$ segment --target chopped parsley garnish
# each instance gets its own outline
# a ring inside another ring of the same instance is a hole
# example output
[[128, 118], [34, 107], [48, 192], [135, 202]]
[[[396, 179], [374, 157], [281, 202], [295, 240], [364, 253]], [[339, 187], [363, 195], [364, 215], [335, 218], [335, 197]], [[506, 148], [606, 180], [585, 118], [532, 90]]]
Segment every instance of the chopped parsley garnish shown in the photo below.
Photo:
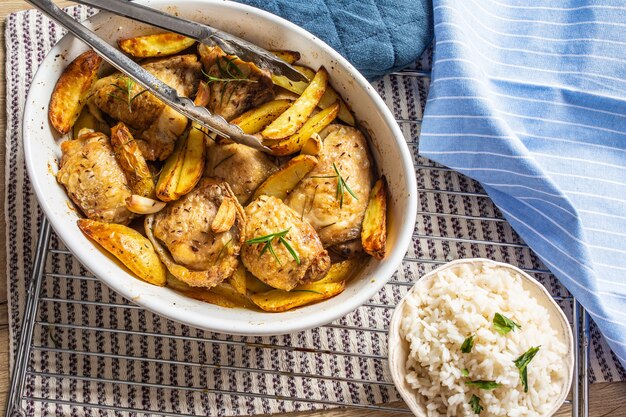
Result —
[[465, 369], [462, 369], [461, 373], [463, 377], [468, 377], [469, 375], [469, 370], [467, 368], [463, 368]]
[[521, 329], [521, 326], [505, 316], [504, 316], [499, 313], [495, 313], [493, 320], [493, 324], [496, 331], [502, 335], [504, 335], [508, 333], [516, 328]]
[[484, 408], [480, 404], [480, 398], [474, 394], [471, 398], [469, 402], [470, 406], [471, 406], [474, 413], [476, 414], [480, 414]]
[[461, 346], [461, 351], [464, 353], [470, 353], [474, 345], [474, 340], [475, 334], [471, 336], [467, 337], [464, 341]]
[[492, 390], [499, 387], [501, 384], [498, 383], [494, 381], [482, 380], [477, 380], [475, 381], [466, 381], [466, 384], [471, 386], [475, 386], [481, 389], [488, 390]]
[[528, 385], [527, 366], [535, 356], [539, 350], [540, 346], [532, 347], [514, 361], [515, 366], [517, 367], [520, 373], [521, 382], [524, 388], [524, 393], [528, 392]]
[[246, 243], [250, 245], [255, 244], [259, 244], [263, 243], [265, 244], [260, 252], [259, 257], [263, 255], [267, 250], [271, 253], [279, 264], [282, 264], [276, 253], [272, 245], [273, 240], [277, 238], [282, 245], [286, 248], [298, 265], [300, 264], [300, 259], [298, 254], [288, 241], [284, 238], [289, 232], [291, 228], [278, 232], [255, 238], [247, 240]]

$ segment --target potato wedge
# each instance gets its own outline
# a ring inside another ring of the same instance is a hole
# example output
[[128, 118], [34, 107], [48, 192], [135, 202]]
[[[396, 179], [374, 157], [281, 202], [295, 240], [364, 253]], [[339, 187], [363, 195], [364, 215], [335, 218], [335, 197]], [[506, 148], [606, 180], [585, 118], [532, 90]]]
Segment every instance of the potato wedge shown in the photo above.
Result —
[[[338, 100], [340, 104], [340, 109], [338, 114], [338, 118], [351, 126], [355, 126], [355, 120], [351, 111], [345, 102], [331, 85], [329, 84], [318, 105], [322, 110], [332, 105]], [[274, 84], [293, 93], [302, 94], [308, 84], [305, 82], [294, 82], [283, 76], [271, 76]], [[311, 80], [315, 77], [315, 72], [311, 68], [295, 65], [297, 66], [293, 66]]]
[[286, 139], [278, 141], [265, 141], [264, 144], [269, 147], [274, 155], [280, 156], [289, 155], [300, 151], [308, 140], [315, 134], [319, 133], [335, 119], [338, 113], [339, 107], [339, 103], [335, 103], [335, 105], [321, 111], [308, 119], [300, 129], [293, 135]]
[[301, 154], [316, 156], [321, 152], [323, 145], [322, 139], [319, 134], [315, 133], [306, 141], [301, 150]]
[[238, 293], [242, 295], [247, 296], [247, 272], [245, 268], [240, 261], [238, 268], [234, 273], [227, 281]]
[[289, 108], [291, 104], [291, 100], [273, 100], [246, 112], [231, 121], [230, 123], [237, 125], [247, 134], [254, 134], [259, 132], [263, 129]]
[[266, 127], [262, 132], [263, 137], [267, 139], [282, 139], [292, 135], [302, 126], [316, 107], [324, 93], [328, 82], [328, 72], [322, 67], [318, 72], [299, 98], [284, 112], [275, 120]]
[[141, 279], [152, 284], [159, 286], [165, 286], [166, 280], [167, 270], [160, 260], [151, 243], [148, 239], [135, 230], [126, 226], [85, 219], [79, 219], [77, 223], [82, 232], [88, 237], [96, 242], [122, 262], [128, 268]]
[[222, 283], [210, 289], [198, 287], [192, 287], [168, 273], [167, 278], [166, 285], [176, 291], [180, 292], [184, 295], [198, 300], [228, 308], [232, 308], [239, 307], [256, 309], [256, 305], [249, 300], [245, 294], [242, 294], [229, 283]]
[[363, 258], [353, 258], [334, 263], [331, 265], [330, 269], [324, 278], [315, 283], [331, 283], [346, 282], [356, 274], [360, 268], [360, 267], [363, 262]]
[[236, 219], [237, 212], [237, 208], [234, 201], [230, 199], [224, 199], [221, 203], [211, 225], [211, 230], [216, 234], [225, 232], [229, 230], [233, 225]]
[[111, 129], [111, 135], [110, 139], [112, 148], [115, 154], [115, 158], [124, 172], [132, 192], [137, 195], [151, 198], [155, 196], [155, 186], [152, 174], [141, 151], [131, 133], [124, 123], [120, 122]]
[[247, 271], [246, 272], [246, 287], [248, 292], [253, 294], [258, 293], [262, 293], [270, 291], [274, 289], [274, 288], [266, 284]]
[[276, 50], [271, 52], [276, 56], [289, 64], [293, 64], [299, 60], [300, 60], [301, 56], [301, 55], [298, 51], [286, 50]]
[[[205, 134], [198, 123], [192, 123], [191, 128], [187, 130], [185, 134], [178, 139], [174, 151], [167, 159], [164, 165], [156, 186], [156, 196], [163, 201], [167, 202], [176, 200], [191, 191], [202, 177], [206, 160], [207, 148]], [[202, 81], [199, 86], [197, 96], [193, 103], [197, 106], [205, 106], [208, 102], [210, 95], [207, 84]]]
[[387, 201], [387, 184], [384, 175], [375, 184], [371, 191], [368, 204], [362, 224], [361, 240], [364, 251], [379, 260], [385, 258], [386, 244], [386, 223]]
[[255, 305], [247, 296], [238, 292], [231, 284], [224, 282], [212, 288], [208, 291], [220, 296], [232, 303], [234, 307], [250, 308], [254, 309]]
[[173, 153], [167, 158], [159, 176], [156, 186], [156, 195], [160, 200], [168, 202], [173, 201], [180, 197], [176, 192], [181, 173], [184, 156], [186, 137], [180, 137], [176, 143]]
[[338, 283], [314, 283], [299, 286], [289, 292], [281, 290], [273, 290], [262, 293], [249, 295], [251, 300], [264, 311], [277, 312], [282, 312], [294, 308], [330, 298], [342, 292], [345, 287], [344, 282]]
[[83, 129], [89, 129], [97, 132], [99, 122], [95, 116], [90, 112], [86, 106], [82, 110], [79, 116], [75, 122], [72, 128], [72, 135], [73, 139], [77, 139], [79, 136], [79, 132]]
[[176, 54], [190, 47], [195, 44], [195, 40], [175, 33], [162, 33], [160, 34], [154, 34], [119, 40], [118, 45], [123, 51], [134, 57], [140, 58], [161, 57]]
[[289, 193], [300, 181], [306, 175], [318, 164], [317, 158], [309, 155], [299, 155], [286, 163], [284, 167], [267, 178], [257, 189], [253, 197], [255, 199], [262, 195], [267, 195], [276, 197], [280, 199], [285, 199]]
[[73, 60], [63, 72], [56, 84], [51, 97], [48, 114], [51, 124], [59, 133], [64, 134], [69, 133], [80, 114], [85, 104], [91, 88], [97, 79], [102, 60], [94, 51], [89, 50]]

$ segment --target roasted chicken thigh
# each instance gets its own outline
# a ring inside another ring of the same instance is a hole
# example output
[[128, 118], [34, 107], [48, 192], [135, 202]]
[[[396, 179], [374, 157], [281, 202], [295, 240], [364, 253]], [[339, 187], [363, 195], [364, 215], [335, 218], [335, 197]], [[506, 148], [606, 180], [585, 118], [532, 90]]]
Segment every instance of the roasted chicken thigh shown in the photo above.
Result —
[[238, 264], [238, 256], [244, 236], [245, 215], [227, 183], [205, 177], [192, 192], [173, 202], [160, 212], [146, 218], [146, 232], [156, 248], [159, 255], [169, 270], [175, 277], [191, 286], [211, 288], [232, 275]]
[[209, 148], [209, 154], [206, 167], [205, 175], [211, 177], [220, 178], [228, 182], [237, 198], [241, 204], [245, 204], [250, 198], [258, 186], [268, 177], [277, 170], [276, 164], [264, 153], [258, 150], [239, 144], [229, 143], [231, 144], [215, 144]]
[[[339, 125], [332, 125], [327, 128], [327, 135], [324, 140], [322, 152], [318, 155], [319, 163], [296, 187], [286, 199], [286, 203], [314, 227], [326, 248], [360, 238], [361, 226], [367, 205], [373, 178], [367, 141], [363, 134], [356, 128]], [[344, 252], [344, 247], [338, 252]]]
[[271, 75], [268, 71], [260, 69], [252, 63], [243, 61], [236, 57], [225, 54], [220, 48], [199, 44], [198, 52], [205, 71], [209, 77], [209, 84], [211, 91], [211, 99], [207, 108], [212, 112], [221, 115], [227, 120], [231, 120], [249, 109], [260, 105], [270, 100], [274, 97], [273, 85]]
[[[246, 216], [247, 220], [245, 230], [246, 242], [242, 250], [242, 260], [247, 269], [260, 280], [273, 287], [289, 291], [299, 284], [318, 280], [324, 277], [330, 266], [330, 258], [319, 239], [315, 230], [294, 211], [277, 198], [269, 196], [261, 196], [246, 207]], [[253, 243], [255, 240], [270, 240], [269, 246], [265, 247], [268, 242]]]
[[[133, 130], [139, 146], [145, 158], [149, 160], [164, 160], [172, 153], [176, 140], [184, 131], [187, 125], [187, 118], [176, 112], [124, 75], [117, 73], [98, 80], [94, 86], [94, 103], [104, 112], [115, 119], [122, 121]], [[201, 75], [201, 65], [195, 54], [190, 54], [156, 60], [142, 65], [146, 70], [165, 83], [176, 89], [178, 94], [182, 96], [189, 96], [196, 92]]]
[[126, 176], [116, 159], [108, 137], [101, 133], [91, 131], [84, 129], [77, 139], [65, 141], [61, 144], [62, 157], [56, 180], [65, 187], [71, 199], [89, 219], [113, 223], [128, 224], [134, 215], [126, 207], [125, 201], [131, 194]]

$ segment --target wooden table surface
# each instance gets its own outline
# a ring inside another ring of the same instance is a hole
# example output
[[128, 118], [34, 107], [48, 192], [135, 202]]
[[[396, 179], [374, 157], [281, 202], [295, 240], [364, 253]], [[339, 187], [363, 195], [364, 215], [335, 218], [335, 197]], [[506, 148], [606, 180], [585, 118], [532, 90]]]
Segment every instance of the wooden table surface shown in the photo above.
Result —
[[[590, 417], [613, 417], [626, 416], [626, 383], [592, 384], [590, 392]], [[9, 371], [8, 367], [9, 355], [9, 340], [7, 306], [7, 291], [4, 282], [0, 282], [0, 415], [4, 415], [7, 395], [9, 388]], [[332, 411], [292, 413], [288, 417], [394, 417], [407, 416], [402, 413], [384, 413], [376, 411], [348, 410], [330, 410]], [[4, 45], [4, 19], [9, 13], [29, 7], [26, 3], [20, 0], [0, 0], [0, 43]], [[5, 110], [5, 91], [4, 56], [5, 50], [3, 46], [0, 50], [0, 132], [4, 138], [6, 118]], [[4, 216], [0, 216], [0, 271], [4, 271], [6, 263], [5, 231]], [[4, 176], [5, 149], [0, 145], [0, 176]], [[564, 417], [570, 415], [570, 407], [566, 405], [557, 413], [557, 417]], [[61, 6], [72, 5], [70, 1], [54, 0]], [[4, 213], [3, 199], [0, 199], [0, 212]], [[4, 177], [0, 181], [0, 190], [4, 191]]]

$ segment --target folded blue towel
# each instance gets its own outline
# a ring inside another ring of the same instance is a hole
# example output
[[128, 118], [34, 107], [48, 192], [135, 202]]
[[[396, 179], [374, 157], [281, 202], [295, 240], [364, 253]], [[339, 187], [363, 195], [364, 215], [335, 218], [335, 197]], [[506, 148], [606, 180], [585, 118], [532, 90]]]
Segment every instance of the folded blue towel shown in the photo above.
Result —
[[436, 41], [432, 82], [420, 139], [422, 154], [478, 180], [516, 230], [550, 269], [589, 312], [622, 364], [626, 363], [626, 5], [612, 0], [572, 0], [565, 2], [534, 0], [511, 3], [500, 0], [434, 0], [434, 12]]
[[295, 23], [319, 37], [344, 56], [366, 77], [371, 80], [409, 65], [417, 59], [432, 40], [432, 11], [431, 0], [250, 0], [239, 1], [273, 13]]

